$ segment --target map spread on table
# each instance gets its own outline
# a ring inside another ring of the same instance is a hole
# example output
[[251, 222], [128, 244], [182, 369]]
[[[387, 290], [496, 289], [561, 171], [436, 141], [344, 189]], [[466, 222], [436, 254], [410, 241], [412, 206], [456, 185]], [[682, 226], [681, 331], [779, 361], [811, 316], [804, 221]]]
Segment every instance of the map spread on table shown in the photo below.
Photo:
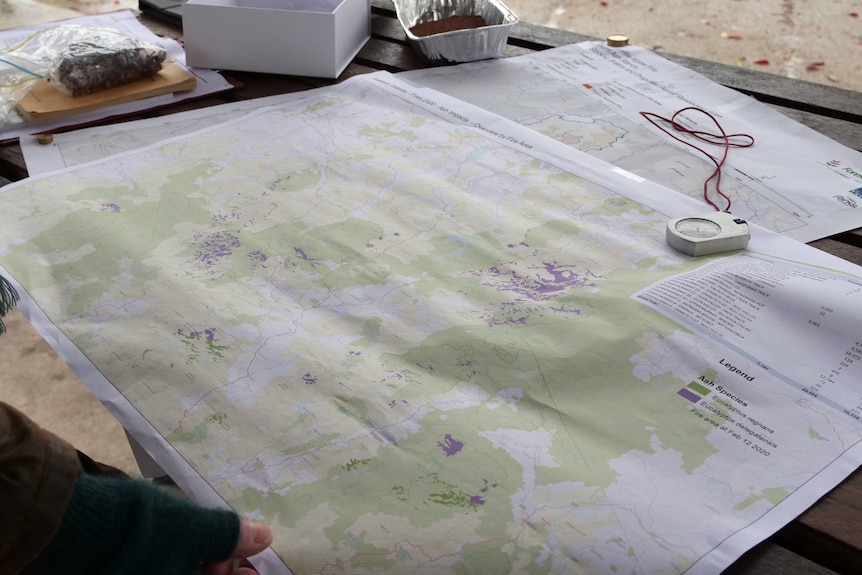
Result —
[[[862, 308], [862, 288], [855, 267], [765, 231], [754, 234], [764, 252], [694, 259], [675, 254], [663, 241], [668, 213], [693, 203], [457, 100], [379, 74], [358, 78], [202, 132], [5, 188], [0, 223], [0, 263], [56, 327], [217, 493], [242, 514], [274, 525], [274, 551], [295, 574], [355, 572], [400, 573], [650, 573], [715, 572], [819, 498], [808, 482], [841, 459], [859, 463], [860, 401], [847, 390], [862, 370], [862, 343], [852, 339]], [[817, 340], [832, 349], [797, 380], [789, 354]], [[745, 343], [782, 321], [771, 345]]]

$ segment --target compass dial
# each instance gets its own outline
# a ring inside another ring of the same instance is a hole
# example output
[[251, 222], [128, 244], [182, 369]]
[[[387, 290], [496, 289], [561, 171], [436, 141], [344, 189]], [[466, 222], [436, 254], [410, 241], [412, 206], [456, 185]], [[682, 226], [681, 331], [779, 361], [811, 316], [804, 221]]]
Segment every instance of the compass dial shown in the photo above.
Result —
[[679, 221], [674, 226], [677, 232], [689, 237], [702, 238], [708, 238], [716, 236], [721, 233], [722, 227], [715, 222], [701, 218], [687, 218]]

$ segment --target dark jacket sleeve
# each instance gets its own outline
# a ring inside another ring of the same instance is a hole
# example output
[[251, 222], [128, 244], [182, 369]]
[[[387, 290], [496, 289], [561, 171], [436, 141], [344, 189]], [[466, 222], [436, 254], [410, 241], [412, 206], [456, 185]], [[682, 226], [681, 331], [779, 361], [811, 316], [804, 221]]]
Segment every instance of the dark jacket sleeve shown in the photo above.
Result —
[[58, 529], [69, 504], [79, 469], [78, 453], [70, 444], [42, 428], [13, 407], [0, 401], [0, 563], [3, 573], [16, 574], [46, 547]]
[[95, 475], [83, 472], [78, 476], [71, 500], [57, 534], [36, 560], [25, 568], [23, 575], [163, 575], [200, 575], [200, 563], [215, 563], [227, 560], [237, 545], [240, 531], [240, 518], [232, 511], [202, 508], [181, 497], [143, 480]]

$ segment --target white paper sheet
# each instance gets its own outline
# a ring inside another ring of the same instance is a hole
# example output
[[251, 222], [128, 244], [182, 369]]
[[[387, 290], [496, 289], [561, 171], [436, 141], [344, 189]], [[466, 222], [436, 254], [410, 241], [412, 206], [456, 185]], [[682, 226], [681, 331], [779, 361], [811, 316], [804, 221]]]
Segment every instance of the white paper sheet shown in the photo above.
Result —
[[[702, 201], [704, 182], [716, 167], [704, 156], [656, 129], [639, 112], [646, 111], [668, 117], [688, 105], [712, 112], [728, 134], [743, 133], [754, 136], [754, 147], [730, 150], [723, 173], [722, 187], [732, 200], [730, 211], [739, 217], [806, 242], [862, 226], [862, 155], [784, 116], [772, 108], [640, 47], [611, 48], [599, 42], [585, 42], [518, 57], [404, 72], [401, 76], [412, 82], [428, 86], [500, 114], [587, 153]], [[716, 132], [715, 126], [701, 114], [688, 114], [681, 117], [690, 127]], [[722, 148], [693, 141], [718, 158]], [[711, 198], [724, 209], [724, 201], [711, 190]]]
[[151, 118], [77, 130], [56, 134], [50, 144], [40, 144], [36, 135], [23, 135], [19, 141], [30, 177], [102, 159], [118, 154], [145, 147], [175, 137], [191, 133], [232, 120], [265, 107], [306, 97], [306, 91], [235, 102]]

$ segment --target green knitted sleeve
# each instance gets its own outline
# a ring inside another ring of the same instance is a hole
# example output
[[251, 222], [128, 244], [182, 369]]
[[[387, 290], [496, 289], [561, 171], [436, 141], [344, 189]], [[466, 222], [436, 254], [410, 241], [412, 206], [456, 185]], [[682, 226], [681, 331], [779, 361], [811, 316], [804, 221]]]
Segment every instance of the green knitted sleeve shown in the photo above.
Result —
[[82, 473], [77, 479], [71, 500], [59, 530], [44, 552], [23, 572], [28, 575], [61, 573], [65, 575], [102, 574], [109, 575], [198, 574], [200, 562], [216, 562], [228, 559], [239, 541], [240, 519], [234, 512], [201, 508], [145, 481], [99, 476]]

